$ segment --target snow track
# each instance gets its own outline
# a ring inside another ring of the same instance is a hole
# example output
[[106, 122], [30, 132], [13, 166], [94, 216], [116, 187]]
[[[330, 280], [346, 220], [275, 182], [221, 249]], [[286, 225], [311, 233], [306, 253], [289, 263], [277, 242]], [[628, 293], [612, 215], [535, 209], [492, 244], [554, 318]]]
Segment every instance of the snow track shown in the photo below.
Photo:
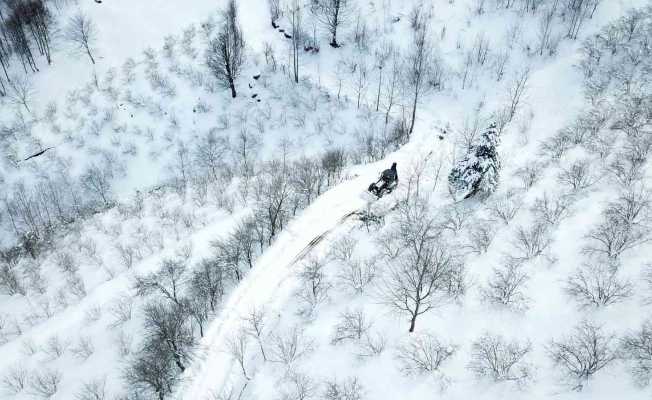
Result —
[[345, 223], [367, 204], [357, 195], [371, 178], [365, 175], [343, 183], [323, 194], [288, 226], [258, 260], [251, 271], [232, 292], [220, 315], [211, 325], [201, 343], [198, 352], [198, 358], [184, 377], [184, 382], [178, 389], [176, 399], [204, 400], [211, 391], [218, 393], [228, 384], [234, 363], [230, 356], [224, 353], [223, 345], [231, 335], [238, 331], [242, 323], [242, 317], [253, 309], [279, 300], [290, 295], [289, 290], [282, 284], [295, 273], [294, 266], [301, 261], [335, 229]]

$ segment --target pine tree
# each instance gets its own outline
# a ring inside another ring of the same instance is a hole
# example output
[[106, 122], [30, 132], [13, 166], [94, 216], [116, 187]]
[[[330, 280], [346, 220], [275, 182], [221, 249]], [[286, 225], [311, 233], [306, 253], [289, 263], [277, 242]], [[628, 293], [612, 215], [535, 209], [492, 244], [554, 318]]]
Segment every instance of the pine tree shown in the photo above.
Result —
[[476, 195], [488, 195], [496, 190], [499, 180], [500, 161], [497, 152], [497, 147], [499, 143], [499, 138], [495, 123], [492, 123], [489, 127], [481, 136], [478, 143], [472, 147], [467, 155], [457, 163], [450, 173], [448, 178], [450, 188], [453, 193], [464, 194], [464, 198], [468, 198]]

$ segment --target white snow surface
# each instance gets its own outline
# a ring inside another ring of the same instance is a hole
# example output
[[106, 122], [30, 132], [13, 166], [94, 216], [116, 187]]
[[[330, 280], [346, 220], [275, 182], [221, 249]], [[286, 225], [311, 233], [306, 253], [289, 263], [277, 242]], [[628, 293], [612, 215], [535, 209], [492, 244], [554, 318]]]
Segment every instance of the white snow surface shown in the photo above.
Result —
[[[388, 225], [394, 220], [392, 209], [408, 191], [407, 176], [421, 161], [427, 165], [423, 189], [429, 192], [433, 213], [443, 213], [452, 206], [445, 180], [458, 148], [456, 141], [472, 109], [492, 110], [505, 102], [509, 83], [490, 80], [480, 72], [469, 89], [452, 88], [426, 96], [419, 108], [415, 133], [408, 144], [377, 162], [347, 168], [342, 182], [328, 190], [297, 216], [256, 261], [254, 268], [231, 290], [195, 351], [195, 357], [173, 395], [178, 400], [204, 400], [247, 383], [246, 394], [252, 399], [279, 399], [279, 390], [287, 389], [287, 376], [278, 364], [263, 362], [252, 341], [246, 358], [252, 379], [246, 383], [235, 360], [225, 351], [226, 341], [241, 329], [244, 316], [254, 308], [264, 309], [273, 334], [300, 324], [315, 347], [295, 368], [317, 381], [357, 376], [364, 387], [364, 399], [615, 399], [650, 399], [651, 387], [639, 388], [632, 383], [625, 364], [619, 361], [600, 373], [579, 393], [562, 386], [545, 349], [551, 339], [565, 335], [582, 319], [591, 318], [619, 335], [639, 327], [650, 313], [650, 306], [642, 303], [641, 269], [652, 250], [647, 244], [624, 256], [624, 275], [634, 281], [637, 294], [623, 302], [600, 310], [580, 310], [562, 289], [565, 280], [581, 262], [582, 238], [598, 220], [606, 202], [617, 193], [610, 183], [603, 180], [573, 205], [573, 214], [555, 229], [548, 255], [528, 262], [530, 309], [521, 315], [491, 308], [479, 301], [477, 290], [512, 247], [514, 229], [532, 221], [528, 208], [540, 194], [560, 192], [555, 176], [560, 167], [585, 154], [569, 154], [522, 197], [525, 204], [508, 226], [501, 224], [487, 253], [465, 258], [470, 287], [462, 304], [449, 304], [419, 318], [416, 332], [431, 332], [459, 348], [443, 370], [444, 378], [404, 376], [397, 368], [395, 345], [409, 339], [406, 318], [392, 314], [373, 291], [355, 296], [336, 286], [328, 303], [319, 306], [310, 320], [298, 315], [298, 273], [308, 258], [326, 259], [329, 279], [335, 282], [338, 266], [328, 258], [334, 242], [349, 236], [356, 241], [356, 256], [365, 261], [374, 258], [375, 242], [384, 228], [369, 232], [349, 213], [369, 209], [387, 216]], [[75, 253], [87, 295], [57, 303], [57, 293], [68, 284], [54, 265], [52, 253], [40, 260], [47, 287], [44, 296], [29, 298], [0, 295], [0, 314], [24, 327], [0, 346], [0, 376], [18, 364], [35, 371], [43, 367], [60, 369], [65, 374], [55, 400], [72, 399], [83, 381], [108, 376], [108, 393], [117, 395], [125, 391], [120, 375], [126, 359], [118, 354], [117, 338], [125, 333], [135, 343], [142, 332], [140, 307], [145, 302], [132, 294], [132, 276], [155, 270], [163, 259], [192, 246], [191, 264], [210, 254], [210, 241], [228, 233], [248, 209], [243, 205], [232, 214], [212, 202], [200, 206], [169, 192], [147, 195], [144, 217], [122, 214], [134, 189], [147, 190], [168, 179], [167, 170], [177, 141], [189, 144], [217, 123], [215, 115], [194, 116], [190, 109], [200, 97], [210, 104], [215, 113], [232, 118], [233, 126], [225, 131], [234, 138], [240, 127], [234, 116], [249, 112], [266, 116], [261, 159], [270, 159], [279, 153], [278, 144], [284, 139], [292, 140], [292, 156], [311, 155], [338, 145], [353, 146], [353, 131], [383, 119], [374, 111], [356, 110], [353, 82], [345, 83], [342, 103], [335, 101], [337, 61], [356, 56], [351, 41], [341, 49], [330, 49], [324, 35], [320, 55], [304, 57], [304, 84], [289, 87], [283, 72], [266, 73], [258, 89], [264, 102], [258, 104], [248, 99], [249, 76], [264, 69], [263, 43], [268, 40], [282, 59], [287, 51], [281, 36], [269, 26], [266, 5], [263, 0], [239, 0], [242, 24], [252, 56], [238, 85], [244, 95], [233, 103], [226, 92], [208, 93], [169, 73], [179, 92], [178, 97], [161, 101], [165, 109], [178, 117], [181, 129], [169, 135], [169, 116], [158, 119], [142, 110], [119, 110], [117, 122], [103, 132], [123, 124], [155, 129], [155, 139], [135, 138], [138, 156], [125, 157], [125, 175], [116, 178], [115, 190], [122, 205], [83, 221], [80, 231], [57, 239], [58, 248]], [[512, 172], [538, 158], [538, 144], [572, 121], [586, 105], [580, 73], [576, 70], [580, 40], [563, 42], [554, 58], [530, 59], [515, 48], [508, 75], [528, 63], [533, 73], [519, 122], [528, 133], [525, 143], [516, 121], [504, 133], [500, 150], [504, 166], [497, 198], [519, 185]], [[98, 76], [102, 77], [130, 57], [138, 59], [138, 74], [143, 75], [142, 51], [147, 47], [160, 48], [166, 35], [179, 35], [190, 23], [196, 26], [220, 6], [219, 2], [155, 0], [150, 1], [106, 0], [100, 5], [90, 1], [78, 3], [97, 23], [100, 30]], [[487, 331], [511, 338], [528, 338], [534, 346], [530, 361], [534, 366], [536, 380], [526, 388], [476, 379], [467, 368], [471, 342]], [[477, 32], [484, 32], [495, 44], [507, 41], [508, 26], [519, 21], [519, 15], [496, 11], [473, 17], [470, 1], [434, 1], [433, 36], [439, 36], [444, 25], [447, 33], [438, 45], [444, 60], [457, 67], [463, 60], [456, 43], [472, 44]], [[72, 114], [59, 122], [76, 139], [67, 144], [42, 121], [37, 121], [33, 140], [12, 144], [12, 152], [25, 153], [49, 145], [60, 145], [74, 172], [93, 159], [95, 149], [112, 149], [112, 142], [105, 134], [82, 142], [87, 134], [75, 124], [90, 105], [77, 98]], [[329, 341], [339, 313], [359, 306], [373, 319], [373, 330], [387, 335], [387, 350], [375, 359], [360, 361], [352, 344], [333, 346]], [[62, 93], [84, 90], [84, 83], [92, 80], [93, 68], [87, 62], [65, 57], [60, 49], [53, 65], [35, 76], [38, 113], [52, 100], [63, 104]], [[358, 2], [368, 23], [405, 48], [409, 39], [408, 14], [414, 1], [373, 3]], [[83, 336], [93, 338], [96, 352], [81, 362], [66, 351], [64, 357], [50, 357], [41, 351], [52, 336], [74, 343]], [[390, 162], [399, 162], [400, 189], [373, 204], [363, 191]], [[605, 0], [580, 36], [586, 37], [630, 8], [648, 3], [642, 0]], [[143, 255], [130, 270], [120, 265], [115, 244], [142, 243]], [[110, 310], [122, 297], [134, 303], [134, 318], [115, 328]], [[18, 171], [3, 169], [3, 185], [38, 174], [47, 165]], [[522, 44], [536, 35], [535, 22], [526, 16], [522, 22]], [[131, 88], [138, 94], [159, 99], [140, 75]], [[279, 121], [307, 115], [307, 125], [284, 126]], [[34, 398], [27, 392], [13, 395], [0, 391], [0, 399], [23, 400]], [[95, 93], [92, 104], [109, 109], [116, 105]], [[382, 14], [401, 15], [401, 23], [393, 27]], [[43, 312], [43, 299], [55, 304], [53, 314]], [[0, 115], [6, 122], [14, 115], [3, 104]], [[183, 63], [201, 63], [202, 52], [196, 58], [181, 56]], [[97, 306], [105, 312], [97, 319], [88, 318]], [[331, 129], [323, 135], [315, 131], [319, 122]], [[474, 217], [485, 217], [486, 212], [476, 205]], [[178, 216], [192, 216], [190, 227]], [[373, 89], [369, 87], [368, 103], [372, 105]], [[311, 240], [326, 235], [312, 248]], [[450, 246], [463, 246], [461, 238]], [[75, 11], [69, 8], [60, 19]], [[164, 61], [163, 72], [172, 64]], [[194, 42], [200, 49], [203, 38]]]

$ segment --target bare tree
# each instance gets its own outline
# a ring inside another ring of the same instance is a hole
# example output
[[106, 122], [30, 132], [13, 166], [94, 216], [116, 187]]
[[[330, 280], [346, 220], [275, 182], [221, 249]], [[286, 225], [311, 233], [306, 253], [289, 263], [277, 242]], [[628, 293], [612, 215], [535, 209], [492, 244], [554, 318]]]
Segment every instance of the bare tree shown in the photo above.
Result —
[[629, 281], [618, 278], [618, 268], [600, 261], [598, 261], [594, 264], [584, 264], [574, 273], [567, 279], [565, 290], [568, 295], [572, 297], [583, 307], [604, 307], [625, 300], [633, 294], [633, 286]]
[[218, 36], [210, 41], [207, 56], [207, 64], [217, 79], [225, 86], [230, 88], [232, 97], [235, 98], [237, 94], [235, 87], [235, 81], [241, 72], [241, 68], [244, 62], [244, 49], [245, 43], [243, 37], [242, 30], [239, 24], [237, 7], [235, 0], [229, 0], [226, 9], [222, 14], [222, 26]]
[[517, 227], [515, 240], [512, 242], [518, 253], [518, 258], [525, 260], [529, 260], [543, 254], [552, 241], [548, 225], [542, 222], [536, 222], [529, 227], [530, 228], [521, 226]]
[[383, 353], [386, 347], [387, 343], [387, 338], [383, 333], [379, 332], [370, 332], [364, 335], [363, 340], [358, 343], [358, 349], [356, 352], [356, 356], [360, 359], [367, 359], [373, 357], [378, 356]]
[[176, 304], [169, 305], [157, 302], [154, 302], [147, 305], [144, 310], [145, 318], [145, 327], [147, 334], [149, 344], [146, 346], [152, 346], [161, 347], [169, 352], [174, 362], [181, 372], [185, 371], [190, 359], [191, 352], [195, 344], [195, 340], [191, 330], [188, 325], [189, 315], [187, 308]]
[[344, 262], [337, 275], [337, 279], [341, 285], [348, 289], [355, 294], [364, 294], [369, 285], [374, 281], [377, 275], [377, 266], [378, 260], [374, 259], [363, 260], [363, 261], [352, 259]]
[[302, 373], [295, 372], [290, 374], [281, 392], [280, 400], [313, 400], [317, 392], [317, 385], [311, 377]]
[[342, 381], [334, 380], [329, 380], [325, 382], [325, 390], [322, 398], [325, 400], [363, 400], [364, 390], [357, 377], [350, 377]]
[[464, 266], [447, 246], [440, 242], [440, 233], [434, 217], [430, 216], [427, 202], [422, 199], [413, 199], [402, 205], [398, 222], [388, 243], [395, 249], [385, 249], [384, 253], [393, 253], [388, 270], [380, 287], [385, 302], [397, 312], [410, 315], [410, 332], [414, 331], [417, 317], [441, 305], [446, 301], [457, 297], [464, 292]]
[[0, 290], [11, 296], [20, 294], [25, 296], [26, 292], [23, 281], [19, 273], [18, 269], [9, 263], [2, 263], [0, 266]]
[[27, 369], [20, 365], [14, 365], [8, 369], [6, 373], [2, 377], [2, 386], [4, 390], [11, 395], [17, 395], [26, 390], [30, 382], [30, 378], [29, 373]]
[[615, 346], [615, 338], [613, 334], [605, 333], [602, 327], [587, 321], [583, 321], [574, 329], [573, 333], [559, 341], [552, 340], [548, 348], [549, 354], [553, 361], [563, 372], [563, 378], [569, 382], [574, 390], [581, 390], [591, 377], [596, 373], [610, 364], [617, 359], [617, 350]]
[[514, 81], [509, 93], [510, 98], [509, 105], [508, 122], [512, 121], [518, 110], [518, 108], [522, 101], [524, 95], [528, 88], [528, 84], [530, 76], [530, 72], [529, 68], [525, 68], [524, 70], [519, 73]]
[[520, 210], [523, 204], [522, 195], [517, 191], [511, 190], [492, 201], [488, 206], [488, 208], [492, 216], [508, 225]]
[[302, 329], [298, 325], [271, 335], [271, 339], [269, 360], [273, 362], [284, 364], [289, 371], [295, 363], [313, 350], [313, 341], [305, 335]]
[[103, 205], [107, 207], [113, 203], [111, 191], [111, 181], [113, 178], [113, 171], [109, 165], [100, 165], [92, 164], [89, 168], [80, 178], [82, 186], [85, 189], [93, 195], [97, 196], [102, 201]]
[[306, 262], [305, 266], [299, 274], [299, 277], [303, 284], [302, 288], [300, 289], [299, 296], [306, 304], [307, 308], [303, 311], [307, 316], [311, 315], [315, 308], [319, 305], [327, 301], [329, 292], [332, 286], [328, 280], [324, 271], [325, 265], [322, 260], [312, 259]]
[[71, 351], [76, 358], [83, 361], [89, 358], [95, 351], [95, 347], [92, 340], [90, 336], [82, 336], [78, 338], [77, 342], [71, 349]]
[[550, 194], [544, 192], [543, 196], [537, 198], [531, 208], [531, 212], [536, 216], [538, 220], [542, 220], [552, 226], [555, 226], [572, 214], [572, 206], [575, 200], [574, 195], [560, 194]]
[[620, 344], [622, 355], [628, 364], [630, 372], [635, 382], [640, 386], [648, 386], [652, 380], [652, 322], [646, 321], [638, 330], [630, 332], [623, 337]]
[[448, 300], [456, 296], [463, 276], [463, 265], [449, 251], [447, 247], [432, 240], [428, 240], [418, 244], [415, 248], [390, 265], [388, 273], [383, 282], [383, 291], [386, 303], [397, 311], [409, 315], [410, 319], [410, 325], [409, 332], [413, 332], [415, 328], [417, 317], [435, 308], [440, 306]]
[[183, 305], [181, 296], [182, 288], [184, 282], [186, 267], [185, 263], [180, 260], [165, 259], [162, 263], [161, 268], [158, 272], [153, 273], [140, 277], [136, 276], [135, 288], [138, 295], [143, 296], [152, 293], [156, 293], [179, 306]]
[[456, 352], [456, 346], [443, 343], [433, 335], [429, 333], [421, 333], [408, 339], [397, 347], [396, 352], [396, 357], [400, 364], [400, 368], [403, 373], [407, 375], [434, 374], [439, 372], [442, 364]]
[[225, 280], [227, 272], [223, 268], [222, 263], [209, 259], [203, 259], [193, 271], [190, 280], [190, 291], [194, 297], [203, 299], [209, 306], [211, 312], [215, 312], [225, 292]]
[[35, 372], [29, 382], [29, 388], [31, 393], [35, 396], [45, 399], [49, 399], [55, 395], [58, 392], [60, 383], [62, 378], [62, 374], [59, 370], [45, 369], [41, 371]]
[[288, 7], [288, 17], [291, 25], [290, 42], [290, 57], [291, 59], [290, 64], [292, 68], [292, 76], [295, 83], [299, 82], [300, 55], [302, 50], [302, 38], [304, 34], [303, 30], [302, 13], [302, 6], [299, 0], [292, 0], [292, 3]]
[[330, 45], [335, 48], [339, 47], [337, 40], [337, 36], [338, 28], [347, 23], [350, 16], [352, 6], [349, 0], [315, 0], [312, 5], [313, 12], [317, 19], [321, 22], [331, 35]]
[[508, 341], [501, 336], [486, 333], [472, 343], [471, 360], [468, 367], [478, 377], [488, 377], [497, 382], [502, 381], [513, 381], [523, 385], [533, 378], [533, 373], [531, 365], [527, 362], [526, 358], [533, 348], [529, 341], [520, 342], [516, 340]]
[[411, 135], [414, 129], [416, 117], [417, 106], [421, 96], [426, 89], [430, 66], [432, 59], [432, 45], [428, 36], [427, 21], [427, 16], [422, 12], [424, 21], [420, 21], [414, 32], [412, 47], [407, 58], [407, 81], [409, 85], [411, 94], [411, 115], [409, 133]]
[[7, 92], [6, 94], [9, 101], [15, 105], [20, 107], [24, 107], [27, 112], [31, 114], [31, 108], [30, 108], [35, 92], [32, 81], [25, 75], [15, 75], [7, 82]]
[[106, 377], [102, 377], [104, 378], [99, 378], [83, 383], [82, 387], [75, 395], [75, 400], [104, 400], [108, 399], [106, 387]]
[[280, 4], [280, 0], [268, 0], [268, 6], [270, 14], [272, 27], [276, 29], [278, 27], [277, 22], [281, 17], [282, 15], [282, 8]]
[[266, 320], [265, 322], [266, 315], [265, 310], [261, 308], [253, 308], [245, 317], [245, 332], [250, 336], [254, 337], [258, 343], [264, 361], [267, 361], [267, 356], [265, 350], [264, 341], [266, 334]]
[[466, 245], [474, 254], [483, 254], [487, 252], [496, 234], [497, 230], [495, 221], [482, 219], [480, 220], [476, 220], [467, 228], [468, 234], [468, 242]]
[[618, 259], [623, 252], [637, 247], [651, 240], [652, 231], [650, 227], [650, 194], [645, 190], [639, 190], [632, 188], [621, 194], [619, 198], [608, 205], [603, 214], [604, 220], [587, 235], [588, 243], [584, 248], [585, 253], [605, 256], [611, 259]]
[[240, 329], [227, 339], [226, 343], [226, 347], [225, 351], [235, 360], [236, 360], [241, 370], [243, 375], [246, 380], [250, 380], [251, 379], [248, 375], [246, 370], [245, 363], [247, 356], [247, 346], [248, 342], [247, 335], [244, 329]]
[[598, 178], [594, 175], [592, 166], [590, 162], [586, 160], [580, 160], [573, 163], [568, 168], [562, 168], [562, 171], [558, 175], [557, 179], [560, 184], [568, 186], [573, 192], [578, 192], [589, 188], [597, 182]]
[[505, 307], [514, 311], [523, 311], [528, 309], [529, 299], [525, 293], [526, 284], [529, 279], [529, 275], [525, 272], [521, 261], [509, 258], [505, 260], [505, 265], [499, 268], [494, 268], [492, 276], [489, 279], [486, 286], [481, 288], [480, 293], [483, 300], [495, 305]]
[[173, 387], [178, 380], [178, 371], [175, 366], [170, 352], [160, 344], [153, 343], [143, 348], [133, 359], [123, 373], [124, 378], [134, 392], [141, 394], [153, 394], [160, 400], [164, 400], [168, 395], [172, 394]]
[[331, 338], [331, 344], [337, 344], [349, 341], [361, 341], [371, 327], [371, 324], [368, 320], [366, 315], [362, 309], [351, 310], [347, 310], [340, 314], [338, 323], [335, 326], [335, 328]]
[[92, 63], [95, 64], [95, 60], [93, 56], [94, 49], [97, 38], [97, 30], [94, 22], [85, 14], [80, 12], [71, 17], [66, 28], [65, 35], [66, 39], [70, 41], [77, 51], [80, 51], [88, 55]]

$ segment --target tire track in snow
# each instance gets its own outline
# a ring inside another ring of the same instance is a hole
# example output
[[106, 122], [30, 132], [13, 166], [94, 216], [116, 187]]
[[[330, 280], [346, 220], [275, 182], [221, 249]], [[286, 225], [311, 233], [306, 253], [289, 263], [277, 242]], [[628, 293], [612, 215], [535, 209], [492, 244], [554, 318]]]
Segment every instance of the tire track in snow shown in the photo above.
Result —
[[[284, 296], [283, 285], [288, 278], [292, 277], [295, 265], [302, 260], [334, 230], [342, 225], [353, 216], [359, 213], [365, 204], [364, 200], [350, 195], [359, 192], [360, 183], [368, 178], [360, 177], [334, 187], [319, 198], [294, 221], [261, 256], [254, 267], [233, 291], [219, 316], [212, 322], [197, 351], [197, 358], [184, 376], [183, 382], [176, 391], [175, 398], [187, 400], [202, 400], [207, 398], [212, 390], [219, 394], [227, 385], [236, 365], [228, 354], [224, 353], [223, 345], [231, 335], [238, 331], [242, 323], [242, 317], [253, 308], [269, 303], [277, 296]], [[283, 264], [289, 255], [295, 255]], [[303, 237], [311, 238], [307, 243]]]

